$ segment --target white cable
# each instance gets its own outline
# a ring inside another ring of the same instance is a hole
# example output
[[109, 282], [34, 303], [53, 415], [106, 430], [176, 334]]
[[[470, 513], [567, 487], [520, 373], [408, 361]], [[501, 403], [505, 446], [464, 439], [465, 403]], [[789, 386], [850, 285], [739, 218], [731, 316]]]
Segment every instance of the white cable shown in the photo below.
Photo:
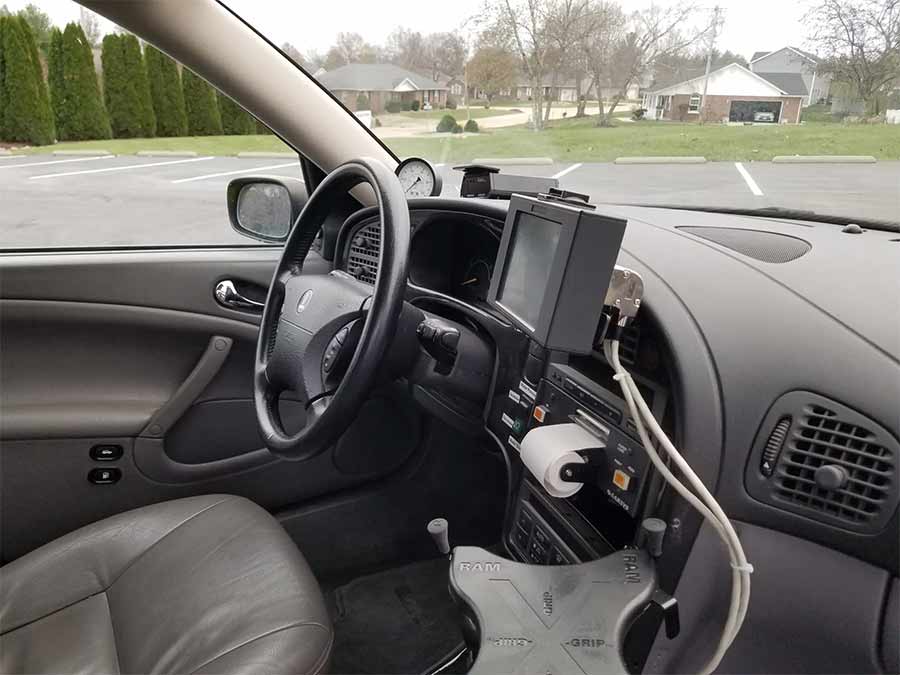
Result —
[[[732, 589], [728, 617], [716, 650], [701, 672], [707, 675], [716, 669], [741, 628], [749, 604], [750, 584], [750, 573], [754, 570], [747, 560], [738, 536], [726, 515], [713, 496], [671, 442], [656, 420], [631, 376], [623, 367], [619, 358], [619, 344], [617, 340], [612, 340], [604, 344], [604, 354], [616, 373], [615, 378], [619, 383], [642, 442], [651, 461], [666, 481], [707, 520], [727, 547], [732, 571]], [[696, 493], [691, 492], [671, 471], [656, 451], [647, 433], [645, 423], [668, 455], [688, 481]]]

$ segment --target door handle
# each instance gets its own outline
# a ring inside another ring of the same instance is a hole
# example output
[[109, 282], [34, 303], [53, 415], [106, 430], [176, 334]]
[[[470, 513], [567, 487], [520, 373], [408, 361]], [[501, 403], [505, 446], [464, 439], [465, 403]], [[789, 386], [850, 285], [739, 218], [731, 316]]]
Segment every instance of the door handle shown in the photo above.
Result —
[[232, 280], [222, 280], [215, 286], [214, 296], [218, 303], [225, 307], [232, 309], [245, 309], [262, 310], [265, 304], [249, 298], [240, 293]]

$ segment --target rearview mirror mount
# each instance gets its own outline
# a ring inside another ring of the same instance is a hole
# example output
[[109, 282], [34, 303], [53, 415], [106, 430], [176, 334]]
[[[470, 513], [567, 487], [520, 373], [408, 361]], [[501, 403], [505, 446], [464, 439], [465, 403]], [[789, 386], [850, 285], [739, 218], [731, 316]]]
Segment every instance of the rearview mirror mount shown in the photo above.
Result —
[[268, 243], [280, 243], [285, 241], [293, 225], [306, 203], [308, 196], [304, 182], [298, 178], [269, 176], [239, 177], [230, 181], [227, 190], [227, 203], [229, 218], [233, 228], [244, 236]]

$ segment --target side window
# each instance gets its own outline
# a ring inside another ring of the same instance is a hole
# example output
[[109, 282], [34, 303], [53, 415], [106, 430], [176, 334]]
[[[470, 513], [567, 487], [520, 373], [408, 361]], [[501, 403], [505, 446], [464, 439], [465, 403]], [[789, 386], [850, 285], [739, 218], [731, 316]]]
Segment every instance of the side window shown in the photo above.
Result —
[[16, 249], [259, 245], [232, 230], [226, 211], [225, 188], [232, 177], [257, 173], [302, 177], [297, 153], [233, 101], [158, 50], [83, 9], [80, 20], [61, 26], [31, 20], [28, 12], [0, 15], [0, 249]]
[[701, 100], [701, 95], [698, 93], [693, 93], [690, 98], [689, 107], [689, 112], [694, 113], [699, 112]]

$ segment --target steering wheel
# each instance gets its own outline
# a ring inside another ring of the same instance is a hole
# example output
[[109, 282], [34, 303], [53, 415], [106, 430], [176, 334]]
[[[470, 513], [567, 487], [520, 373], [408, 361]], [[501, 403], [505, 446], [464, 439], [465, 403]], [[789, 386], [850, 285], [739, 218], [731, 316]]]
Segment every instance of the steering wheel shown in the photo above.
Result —
[[[370, 157], [352, 160], [331, 172], [314, 191], [290, 232], [270, 285], [262, 315], [254, 366], [254, 402], [258, 422], [266, 447], [276, 455], [289, 460], [306, 460], [331, 447], [347, 428], [376, 384], [379, 368], [388, 353], [401, 313], [406, 285], [410, 232], [409, 210], [399, 180], [383, 163]], [[367, 183], [375, 192], [380, 215], [381, 239], [378, 273], [374, 289], [340, 270], [324, 274], [302, 274], [304, 260], [335, 199], [361, 183]], [[294, 435], [286, 434], [278, 410], [279, 396], [286, 391], [294, 391], [305, 397], [307, 408], [306, 426]]]

